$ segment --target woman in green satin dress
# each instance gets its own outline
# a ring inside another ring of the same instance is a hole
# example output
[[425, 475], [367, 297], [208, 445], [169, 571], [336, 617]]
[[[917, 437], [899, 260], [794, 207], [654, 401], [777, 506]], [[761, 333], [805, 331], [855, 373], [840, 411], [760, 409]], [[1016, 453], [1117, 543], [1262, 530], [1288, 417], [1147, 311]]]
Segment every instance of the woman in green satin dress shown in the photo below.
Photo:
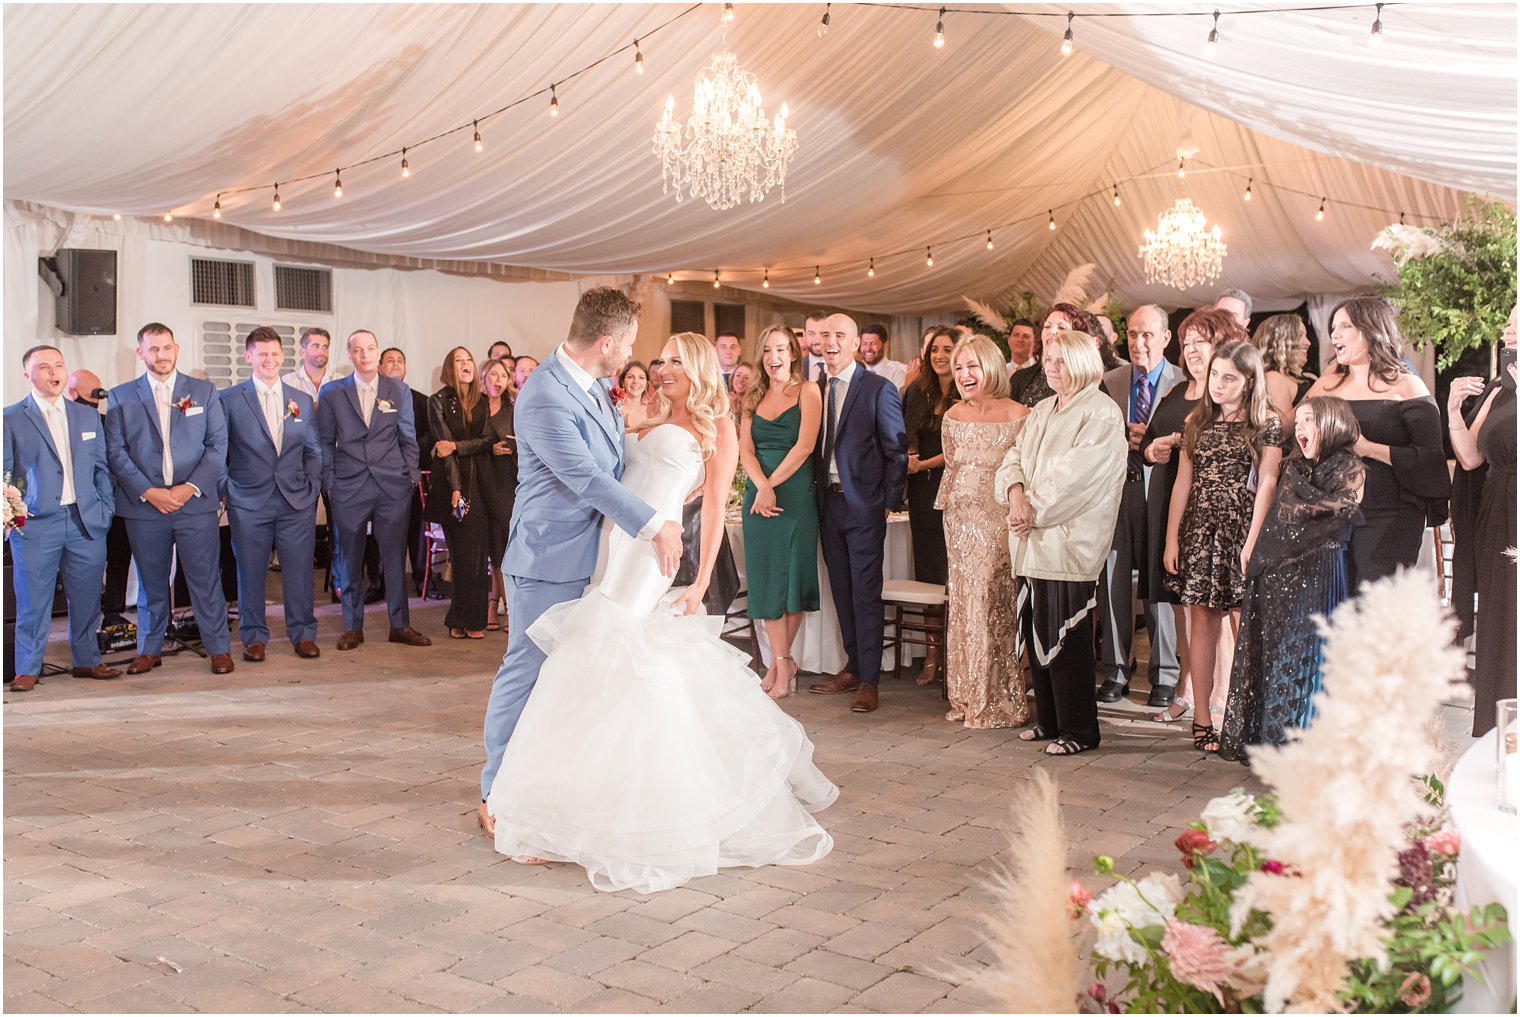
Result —
[[742, 514], [749, 617], [764, 624], [774, 658], [762, 684], [763, 690], [778, 700], [794, 692], [798, 668], [790, 653], [806, 612], [819, 610], [819, 586], [817, 569], [818, 517], [812, 458], [823, 410], [819, 387], [803, 382], [801, 346], [790, 329], [778, 323], [764, 329], [759, 338], [760, 377], [753, 383], [745, 400], [740, 432], [740, 460], [747, 478]]

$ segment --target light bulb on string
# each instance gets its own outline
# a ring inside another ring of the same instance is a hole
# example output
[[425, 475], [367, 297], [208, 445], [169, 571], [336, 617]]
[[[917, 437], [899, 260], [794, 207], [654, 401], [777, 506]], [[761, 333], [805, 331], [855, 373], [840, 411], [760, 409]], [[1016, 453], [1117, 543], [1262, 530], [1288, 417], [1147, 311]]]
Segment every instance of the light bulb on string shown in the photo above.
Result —
[[408, 179], [411, 173], [406, 155], [407, 149], [403, 147], [402, 151], [401, 176]]
[[820, 266], [815, 266], [815, 276], [813, 281], [815, 285], [822, 285], [821, 269]]
[[667, 276], [666, 281], [667, 285], [673, 285], [675, 282], [673, 272], [667, 272]]
[[720, 288], [720, 279], [719, 270], [715, 270], [714, 273], [713, 284], [712, 282], [713, 288]]
[[941, 7], [939, 11], [939, 19], [936, 26], [936, 34], [933, 42], [934, 48], [943, 48], [945, 44], [944, 25], [944, 18], [947, 8]]
[[934, 265], [934, 260], [932, 256], [932, 247], [926, 247], [926, 267], [932, 268]]
[[734, 6], [732, 2], [725, 2], [721, 19], [724, 24], [732, 23], [735, 19]]
[[994, 250], [994, 242], [990, 228], [987, 232], [985, 246], [987, 250]]
[[275, 182], [272, 205], [273, 211], [278, 212], [282, 209], [282, 203], [278, 183]]
[[549, 115], [552, 117], [558, 117], [559, 107], [557, 97], [557, 86], [551, 83], [551, 100], [549, 108]]
[[823, 37], [827, 35], [831, 21], [831, 15], [830, 13], [831, 3], [826, 3], [826, 9], [821, 19], [820, 26], [817, 31], [818, 37]]
[[473, 139], [474, 150], [478, 153], [483, 151], [483, 140], [478, 125], [478, 120], [472, 122], [474, 130]]
[[1185, 157], [1179, 156], [1179, 161], [1177, 171], [1177, 175], [1179, 179], [1185, 179], [1186, 174], [1185, 165]]
[[868, 264], [867, 277], [874, 277], [875, 273], [874, 266], [874, 257], [870, 257]]
[[1405, 225], [1405, 212], [1401, 210], [1399, 213], [1399, 222], [1400, 226]]
[[1060, 52], [1063, 57], [1070, 56], [1074, 49], [1074, 35], [1073, 30], [1074, 12], [1068, 11], [1067, 17], [1068, 21], [1067, 25], [1060, 48]]
[[1208, 36], [1204, 54], [1207, 59], [1213, 60], [1216, 56], [1219, 37], [1218, 24], [1219, 26], [1220, 11], [1216, 10], [1213, 13], [1213, 26]]
[[172, 212], [166, 211], [162, 216], [164, 223], [172, 223], [174, 218]]
[[1369, 40], [1369, 45], [1374, 48], [1378, 48], [1382, 46], [1383, 42], [1383, 25], [1381, 19], [1381, 12], [1384, 6], [1383, 2], [1375, 4], [1376, 9], [1375, 18], [1371, 30], [1371, 34]]
[[635, 56], [635, 69], [637, 75], [644, 75], [644, 58], [640, 48], [638, 39], [634, 38]]
[[1252, 199], [1252, 186], [1254, 182], [1254, 177], [1249, 178], [1244, 192], [1241, 199], [1246, 202], [1250, 202]]
[[222, 211], [220, 201], [218, 195], [215, 201], [212, 213], [212, 217], [217, 220], [222, 219]]
[[1120, 207], [1122, 203], [1118, 185], [1116, 182], [1114, 188], [1113, 197], [1112, 199], [1114, 207]]
[[1322, 197], [1318, 210], [1315, 217], [1317, 221], [1323, 221], [1325, 217], [1325, 210], [1326, 198]]
[[762, 289], [769, 289], [770, 287], [768, 269], [765, 269], [762, 284]]
[[114, 221], [121, 221], [123, 217], [120, 213], [114, 213], [112, 217]]
[[341, 179], [341, 169], [335, 170], [335, 180], [333, 196], [336, 199], [343, 197], [343, 189]]
[[1056, 221], [1055, 221], [1052, 208], [1049, 213], [1048, 229], [1053, 232], [1056, 228]]

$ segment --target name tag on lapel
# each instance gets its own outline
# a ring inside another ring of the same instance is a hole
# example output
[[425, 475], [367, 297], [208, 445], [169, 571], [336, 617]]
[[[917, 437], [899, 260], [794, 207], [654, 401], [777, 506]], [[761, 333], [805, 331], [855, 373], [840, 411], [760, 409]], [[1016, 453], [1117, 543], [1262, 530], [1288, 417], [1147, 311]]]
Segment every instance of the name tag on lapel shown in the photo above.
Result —
[[396, 408], [383, 408], [378, 411], [383, 414], [393, 414], [399, 412]]
[[292, 417], [286, 419], [286, 426], [292, 426], [302, 424], [303, 420], [297, 417]]
[[205, 408], [201, 406], [192, 406], [185, 411], [185, 417], [194, 416], [202, 414], [205, 412]]
[[95, 440], [98, 432], [92, 431], [81, 432], [81, 440]]

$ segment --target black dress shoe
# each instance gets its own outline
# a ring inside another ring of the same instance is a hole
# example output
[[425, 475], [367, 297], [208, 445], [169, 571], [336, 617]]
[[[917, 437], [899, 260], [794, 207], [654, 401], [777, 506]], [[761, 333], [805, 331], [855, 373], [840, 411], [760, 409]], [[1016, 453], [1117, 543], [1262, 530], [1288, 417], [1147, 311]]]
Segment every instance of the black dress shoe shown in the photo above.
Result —
[[1175, 688], [1171, 686], [1153, 686], [1148, 697], [1147, 706], [1157, 708], [1163, 708], [1171, 706], [1175, 699]]
[[1103, 682], [1097, 693], [1097, 701], [1101, 703], [1116, 703], [1125, 699], [1128, 689], [1127, 684], [1108, 679]]
[[385, 599], [385, 592], [383, 586], [370, 586], [366, 591], [364, 597], [364, 603], [367, 605], [377, 603]]

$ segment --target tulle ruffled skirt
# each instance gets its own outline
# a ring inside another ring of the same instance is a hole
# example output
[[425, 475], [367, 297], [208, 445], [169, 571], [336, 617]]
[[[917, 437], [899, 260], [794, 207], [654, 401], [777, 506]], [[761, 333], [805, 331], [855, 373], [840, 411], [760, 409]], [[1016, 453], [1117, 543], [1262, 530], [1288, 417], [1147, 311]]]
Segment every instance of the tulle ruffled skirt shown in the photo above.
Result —
[[652, 613], [629, 611], [593, 587], [584, 598], [549, 610], [527, 633], [548, 654], [489, 795], [498, 852], [517, 858], [535, 857], [579, 864], [598, 890], [634, 889], [646, 893], [668, 889], [725, 867], [812, 863], [831, 851], [832, 839], [811, 815], [834, 802], [839, 791], [812, 763], [812, 744], [801, 727], [762, 692], [744, 654], [718, 639], [722, 618], [703, 615], [674, 617], [669, 593]]

